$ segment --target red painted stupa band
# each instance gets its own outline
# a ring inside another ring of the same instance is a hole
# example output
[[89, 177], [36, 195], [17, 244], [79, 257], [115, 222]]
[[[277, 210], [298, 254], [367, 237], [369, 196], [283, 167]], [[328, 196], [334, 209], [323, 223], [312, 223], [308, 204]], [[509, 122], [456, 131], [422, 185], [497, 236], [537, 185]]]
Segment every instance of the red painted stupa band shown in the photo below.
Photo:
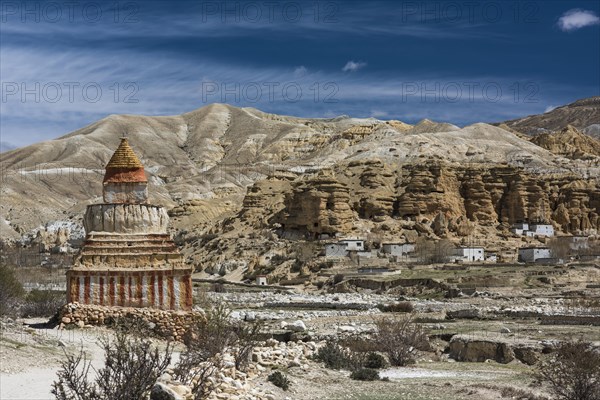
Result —
[[86, 239], [74, 267], [67, 272], [68, 292], [68, 301], [96, 305], [132, 307], [150, 307], [174, 310], [190, 310], [192, 306], [191, 268], [184, 263], [183, 257], [167, 231], [169, 218], [165, 209], [159, 206], [148, 204], [147, 180], [143, 166], [126, 139], [122, 138], [120, 144], [107, 165], [103, 185], [103, 204], [88, 205], [84, 218]]
[[93, 304], [107, 306], [142, 307], [150, 307], [177, 310], [186, 310], [192, 308], [192, 293], [188, 284], [189, 274], [182, 274], [175, 270], [167, 271], [156, 270], [158, 271], [108, 271], [100, 274], [95, 271], [74, 271], [69, 276], [68, 302], [78, 302], [82, 304]]
[[143, 183], [148, 182], [143, 168], [107, 168], [106, 171], [103, 182], [106, 183]]

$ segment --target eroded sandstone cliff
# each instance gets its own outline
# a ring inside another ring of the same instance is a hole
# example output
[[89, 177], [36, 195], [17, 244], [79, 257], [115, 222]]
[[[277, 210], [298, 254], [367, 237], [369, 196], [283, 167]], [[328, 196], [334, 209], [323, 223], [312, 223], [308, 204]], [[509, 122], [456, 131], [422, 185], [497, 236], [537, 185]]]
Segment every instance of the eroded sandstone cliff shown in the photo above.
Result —
[[263, 222], [262, 227], [278, 222], [286, 230], [294, 230], [309, 234], [328, 233], [348, 234], [354, 230], [362, 219], [376, 223], [410, 220], [425, 224], [435, 232], [451, 233], [460, 236], [469, 233], [459, 228], [468, 221], [480, 225], [494, 227], [499, 233], [508, 230], [513, 223], [521, 221], [551, 222], [559, 231], [572, 234], [593, 233], [599, 229], [600, 191], [595, 181], [587, 181], [575, 175], [565, 174], [536, 175], [521, 168], [504, 165], [454, 165], [429, 160], [422, 163], [398, 166], [377, 160], [362, 160], [308, 177], [300, 177], [284, 183], [274, 178], [258, 182], [248, 189], [241, 213], [246, 218], [255, 218]]

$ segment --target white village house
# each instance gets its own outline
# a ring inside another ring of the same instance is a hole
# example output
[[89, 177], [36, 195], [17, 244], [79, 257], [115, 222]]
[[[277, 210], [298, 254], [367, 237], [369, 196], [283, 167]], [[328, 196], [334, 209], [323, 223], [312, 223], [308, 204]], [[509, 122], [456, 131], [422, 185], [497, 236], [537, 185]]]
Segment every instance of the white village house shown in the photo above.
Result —
[[459, 247], [454, 250], [454, 256], [456, 256], [456, 260], [459, 260], [469, 262], [480, 261], [484, 261], [485, 257], [484, 252], [484, 247]]
[[265, 275], [257, 275], [256, 278], [256, 285], [262, 286], [266, 286], [267, 284], [267, 276]]
[[522, 234], [523, 236], [526, 231], [529, 231], [529, 224], [526, 222], [524, 222], [514, 223], [511, 229], [511, 232], [521, 236]]
[[350, 251], [364, 252], [365, 246], [365, 241], [361, 239], [344, 239], [334, 243], [327, 243], [324, 248], [326, 257], [344, 257], [348, 256]]
[[530, 224], [527, 222], [514, 223], [510, 231], [520, 236], [526, 236], [530, 237], [539, 236], [544, 236], [551, 237], [555, 235], [554, 227], [551, 224], [537, 223]]
[[535, 262], [540, 259], [551, 259], [551, 252], [549, 248], [543, 247], [523, 247], [518, 249], [518, 262]]
[[572, 236], [571, 239], [570, 248], [575, 251], [583, 250], [589, 248], [589, 238], [586, 236]]
[[348, 255], [348, 251], [345, 244], [337, 243], [329, 243], [324, 246], [325, 254], [326, 257], [345, 257]]
[[382, 249], [383, 253], [395, 256], [401, 256], [406, 255], [415, 251], [415, 244], [411, 243], [382, 243]]
[[555, 235], [553, 234], [555, 234], [553, 225], [549, 224], [531, 224], [530, 227], [529, 232], [531, 232], [531, 234], [528, 233], [528, 236], [545, 236], [550, 237]]
[[351, 251], [364, 251], [365, 247], [365, 241], [361, 239], [355, 238], [349, 238], [347, 239], [343, 239], [338, 242], [338, 243], [347, 245], [346, 246], [346, 250]]

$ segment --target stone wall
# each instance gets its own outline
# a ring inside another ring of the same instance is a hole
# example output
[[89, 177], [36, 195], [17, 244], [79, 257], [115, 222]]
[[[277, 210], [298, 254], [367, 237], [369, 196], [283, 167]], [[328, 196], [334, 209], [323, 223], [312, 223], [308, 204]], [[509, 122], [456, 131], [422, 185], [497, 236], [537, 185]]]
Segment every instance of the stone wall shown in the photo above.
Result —
[[600, 326], [600, 316], [594, 315], [545, 315], [541, 317], [541, 325], [587, 325]]
[[59, 320], [61, 328], [76, 327], [113, 325], [119, 320], [123, 322], [127, 321], [145, 324], [148, 329], [158, 336], [171, 340], [182, 340], [187, 329], [199, 318], [204, 318], [202, 313], [190, 311], [186, 312], [181, 311], [161, 310], [149, 308], [116, 307], [112, 307], [93, 305], [86, 305], [75, 302], [64, 305], [59, 312]]

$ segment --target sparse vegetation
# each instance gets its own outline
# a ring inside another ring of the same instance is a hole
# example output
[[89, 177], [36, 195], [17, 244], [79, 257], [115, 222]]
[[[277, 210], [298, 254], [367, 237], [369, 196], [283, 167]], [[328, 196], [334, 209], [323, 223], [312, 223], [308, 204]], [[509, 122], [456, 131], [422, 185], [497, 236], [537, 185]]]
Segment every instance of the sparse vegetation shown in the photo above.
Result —
[[4, 265], [0, 265], [0, 316], [8, 315], [12, 315], [16, 314], [15, 305], [24, 297], [25, 293], [23, 287], [16, 277], [13, 269]]
[[236, 368], [243, 370], [247, 367], [252, 350], [259, 337], [262, 326], [261, 322], [246, 323], [242, 322], [232, 323], [229, 318], [229, 312], [223, 304], [215, 304], [208, 302], [205, 305], [205, 318], [199, 318], [186, 334], [184, 340], [187, 349], [181, 353], [180, 360], [174, 369], [174, 377], [181, 382], [190, 386], [195, 400], [200, 400], [208, 397], [214, 388], [210, 383], [211, 379], [222, 367], [221, 355], [227, 348], [231, 349], [235, 362]]
[[363, 381], [373, 381], [378, 380], [380, 379], [379, 374], [375, 369], [369, 368], [362, 368], [352, 371], [351, 376], [350, 374], [351, 379]]
[[106, 338], [101, 342], [105, 355], [105, 366], [97, 371], [94, 380], [90, 380], [92, 366], [83, 350], [75, 355], [66, 353], [66, 358], [58, 372], [58, 380], [53, 383], [51, 393], [59, 400], [134, 400], [147, 398], [152, 387], [158, 378], [167, 368], [171, 360], [172, 348], [168, 344], [164, 350], [160, 350], [148, 341], [128, 336], [125, 332], [117, 330], [113, 339]]
[[375, 321], [377, 332], [374, 339], [377, 345], [378, 350], [387, 354], [390, 363], [395, 366], [406, 366], [415, 362], [415, 350], [429, 350], [428, 338], [421, 325], [415, 322], [414, 315], [410, 315], [402, 318], [383, 318]]
[[550, 250], [553, 257], [565, 260], [567, 260], [572, 251], [571, 247], [572, 241], [572, 237], [554, 237], [549, 240], [548, 241], [547, 245]]
[[513, 387], [503, 387], [500, 391], [502, 397], [510, 399], [529, 400], [548, 400], [548, 397], [539, 396], [531, 393], [525, 390]]
[[381, 354], [374, 352], [370, 352], [367, 356], [366, 360], [364, 364], [364, 367], [372, 369], [380, 369], [386, 367], [387, 363], [385, 359]]
[[451, 241], [445, 239], [436, 241], [431, 240], [424, 237], [421, 237], [417, 240], [415, 250], [417, 257], [421, 263], [426, 264], [443, 263], [449, 261], [453, 250], [455, 247]]
[[351, 350], [342, 346], [336, 341], [330, 340], [324, 346], [320, 348], [315, 356], [315, 360], [323, 362], [327, 368], [334, 369], [349, 369], [353, 366], [354, 362], [352, 358]]
[[540, 364], [537, 369], [536, 376], [539, 381], [548, 385], [555, 398], [561, 400], [600, 400], [600, 353], [598, 349], [593, 348], [591, 344], [586, 342], [565, 342], [558, 346], [554, 355], [548, 360]]
[[263, 324], [259, 319], [250, 323], [244, 323], [242, 322], [232, 325], [233, 330], [236, 338], [233, 352], [236, 368], [242, 371], [246, 370], [250, 360], [250, 356], [260, 336], [261, 331], [263, 327]]
[[385, 367], [387, 363], [384, 356], [373, 351], [373, 342], [362, 339], [354, 339], [341, 342], [333, 341], [328, 341], [317, 353], [313, 358], [324, 363], [327, 368], [334, 369], [346, 369], [352, 371], [352, 379], [359, 380], [378, 380], [379, 376], [376, 370]]
[[64, 292], [60, 292], [47, 290], [39, 290], [35, 289], [27, 294], [20, 314], [27, 317], [48, 317], [54, 315], [66, 301], [66, 296]]
[[290, 388], [291, 383], [287, 377], [288, 376], [284, 375], [281, 371], [275, 371], [268, 376], [268, 381], [272, 383], [276, 386], [281, 388], [282, 390], [286, 391]]

